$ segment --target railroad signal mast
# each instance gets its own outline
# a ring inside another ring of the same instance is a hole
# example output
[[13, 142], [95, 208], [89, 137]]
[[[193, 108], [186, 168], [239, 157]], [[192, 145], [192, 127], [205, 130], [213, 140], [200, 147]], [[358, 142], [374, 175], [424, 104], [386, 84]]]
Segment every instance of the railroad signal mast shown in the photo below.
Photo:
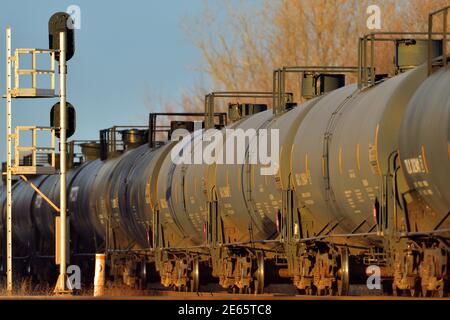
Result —
[[[56, 263], [60, 265], [59, 277], [54, 292], [58, 294], [66, 294], [72, 291], [68, 284], [66, 271], [69, 245], [68, 238], [66, 170], [67, 123], [66, 88], [67, 60], [73, 56], [74, 50], [74, 44], [73, 29], [70, 29], [68, 22], [71, 17], [66, 13], [58, 12], [51, 17], [49, 23], [49, 49], [19, 48], [12, 55], [11, 36], [11, 27], [6, 27], [6, 95], [6, 135], [7, 139], [6, 158], [6, 235], [7, 257], [7, 290], [8, 294], [13, 294], [13, 243], [12, 228], [13, 224], [12, 211], [13, 206], [12, 191], [12, 184], [13, 176], [17, 176], [28, 183], [59, 215], [55, 220], [56, 236], [56, 242], [55, 251]], [[55, 98], [59, 96], [59, 126], [16, 126], [14, 134], [12, 130], [12, 99], [28, 99]], [[40, 191], [38, 187], [28, 180], [28, 176], [53, 174], [57, 172], [55, 150], [55, 135], [59, 135], [60, 143], [59, 168], [60, 180], [60, 202], [59, 207]], [[50, 69], [46, 70], [37, 68], [37, 54], [50, 54]], [[51, 136], [51, 146], [45, 147], [37, 145], [37, 132], [49, 132]], [[37, 86], [37, 75], [50, 75], [50, 88], [42, 89]], [[32, 142], [31, 146], [20, 145], [20, 134], [24, 130], [32, 133]], [[32, 63], [31, 69], [20, 69], [20, 55], [30, 54]], [[59, 94], [55, 96], [55, 61], [59, 61]], [[31, 75], [31, 87], [21, 87], [20, 80], [21, 75]], [[27, 152], [27, 161], [20, 155]], [[14, 87], [12, 87], [12, 77], [14, 69]], [[13, 142], [14, 144], [14, 162], [13, 159]]]

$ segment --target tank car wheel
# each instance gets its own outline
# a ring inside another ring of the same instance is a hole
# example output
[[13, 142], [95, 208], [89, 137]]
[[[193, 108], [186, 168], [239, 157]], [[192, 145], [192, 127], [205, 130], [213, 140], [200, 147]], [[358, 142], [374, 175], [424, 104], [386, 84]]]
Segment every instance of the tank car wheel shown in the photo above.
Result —
[[430, 297], [443, 298], [445, 297], [445, 293], [444, 288], [440, 288], [434, 291], [426, 290], [422, 290], [422, 296], [425, 297]]
[[250, 292], [256, 294], [254, 295], [258, 294], [263, 293], [258, 291], [259, 284], [258, 280], [254, 280], [253, 283], [253, 292]]
[[392, 292], [393, 296], [399, 296], [399, 289], [397, 289], [397, 287], [393, 285]]
[[241, 294], [250, 294], [250, 293], [251, 290], [249, 286], [245, 286], [243, 287], [238, 289], [238, 293]]
[[141, 262], [140, 267], [140, 274], [137, 284], [138, 282], [138, 288], [141, 290], [145, 289], [147, 282], [147, 265], [144, 260], [144, 262]]
[[417, 289], [410, 289], [409, 292], [411, 297], [416, 297], [416, 294], [419, 292], [415, 290]]
[[418, 297], [420, 295], [421, 291], [421, 283], [419, 278], [416, 278], [414, 285], [414, 288], [410, 289], [409, 292], [410, 296], [413, 297]]
[[197, 292], [199, 291], [200, 277], [199, 265], [199, 261], [198, 257], [195, 257], [192, 261], [192, 267], [190, 285], [190, 291], [193, 292]]
[[257, 263], [257, 269], [254, 275], [255, 276], [254, 285], [254, 293], [257, 294], [262, 294], [264, 291], [264, 284], [265, 286], [264, 279], [265, 275], [264, 262], [264, 254], [261, 252], [257, 252], [257, 259], [256, 257]]
[[393, 285], [392, 286], [393, 281], [389, 279], [384, 279], [381, 281], [382, 289], [383, 296], [390, 296], [392, 295]]
[[309, 287], [308, 288], [302, 289], [298, 289], [298, 295], [302, 295], [311, 296], [315, 295], [315, 293], [313, 289], [314, 288]]
[[349, 279], [350, 262], [349, 255], [349, 251], [347, 247], [345, 247], [340, 250], [340, 268], [338, 272], [337, 287], [337, 294], [340, 296], [345, 296], [349, 294], [349, 286], [350, 288]]
[[399, 297], [404, 296], [405, 292], [405, 290], [399, 289], [397, 286], [393, 285], [393, 291], [392, 289], [393, 296]]
[[403, 290], [396, 287], [394, 287], [393, 290], [393, 296], [400, 297], [401, 297], [405, 296], [410, 295], [406, 293], [406, 290]]

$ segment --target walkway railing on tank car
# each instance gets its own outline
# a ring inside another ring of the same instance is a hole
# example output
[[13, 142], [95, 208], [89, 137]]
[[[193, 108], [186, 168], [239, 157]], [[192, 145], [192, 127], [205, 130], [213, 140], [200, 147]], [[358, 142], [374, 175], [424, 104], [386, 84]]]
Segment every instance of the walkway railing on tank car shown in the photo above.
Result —
[[[158, 142], [157, 138], [157, 134], [160, 133], [166, 134], [166, 141], [170, 140], [171, 126], [158, 124], [157, 119], [159, 117], [166, 117], [170, 118], [179, 117], [184, 117], [184, 119], [194, 117], [205, 117], [205, 112], [188, 112], [184, 113], [170, 112], [165, 113], [149, 113], [149, 135], [148, 139], [150, 148], [156, 147]], [[217, 117], [219, 120], [219, 126], [227, 126], [227, 114], [222, 112], [217, 112], [213, 114], [213, 118]]]
[[[274, 114], [276, 114], [283, 111], [286, 103], [290, 102], [289, 99], [292, 100], [291, 96], [290, 98], [286, 92], [286, 73], [300, 73], [335, 74], [354, 73], [358, 73], [358, 67], [352, 66], [286, 66], [279, 69], [274, 70], [273, 75], [273, 108]], [[288, 94], [292, 96], [292, 93]]]
[[[72, 168], [81, 164], [89, 160], [92, 160], [100, 158], [100, 140], [72, 140], [67, 142], [68, 148], [68, 152], [69, 168]], [[90, 152], [86, 152], [86, 148], [90, 149]]]
[[[226, 99], [244, 99], [272, 99], [278, 94], [273, 92], [245, 91], [225, 91], [221, 92], [211, 92], [205, 96], [205, 129], [214, 128], [214, 123], [213, 116], [215, 113], [215, 102], [217, 98]], [[285, 94], [290, 98], [292, 102], [293, 94], [289, 92]]]
[[[359, 39], [358, 52], [358, 88], [363, 88], [372, 86], [376, 84], [375, 49], [376, 42], [396, 42], [402, 40], [428, 40], [428, 56], [427, 56], [429, 68], [433, 61], [440, 59], [438, 58], [432, 58], [432, 46], [433, 36], [440, 35], [444, 33], [436, 32], [431, 32], [430, 30], [427, 32], [373, 32], [365, 35]], [[443, 36], [443, 41], [447, 42], [447, 31]], [[436, 13], [441, 13], [443, 9]], [[442, 48], [447, 48], [444, 44]], [[403, 38], [399, 38], [400, 35]], [[368, 58], [368, 53], [370, 54]]]
[[141, 126], [143, 125], [133, 126], [120, 125], [118, 126], [114, 126], [110, 128], [106, 129], [100, 130], [100, 158], [103, 160], [107, 159], [109, 155], [110, 156], [114, 157], [124, 152], [126, 148], [121, 136], [120, 136], [125, 130], [132, 129], [148, 129], [148, 126]]
[[[435, 61], [432, 57], [432, 35], [437, 34], [442, 35], [443, 46], [442, 49], [443, 50], [442, 55], [442, 63], [439, 61], [437, 61], [438, 65], [445, 67], [448, 65], [447, 58], [447, 45], [448, 37], [447, 39], [448, 31], [447, 33], [448, 27], [448, 13], [450, 9], [450, 6], [448, 6], [433, 12], [429, 14], [428, 25], [428, 62], [427, 60], [428, 68], [428, 75], [432, 74]], [[442, 24], [442, 32], [433, 32], [434, 21], [434, 17], [441, 14], [443, 15]]]

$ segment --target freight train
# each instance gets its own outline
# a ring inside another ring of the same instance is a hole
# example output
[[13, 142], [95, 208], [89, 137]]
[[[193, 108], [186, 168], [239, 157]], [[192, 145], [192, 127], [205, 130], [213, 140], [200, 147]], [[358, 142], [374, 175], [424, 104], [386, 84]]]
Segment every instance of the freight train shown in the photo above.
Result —
[[[167, 130], [172, 138], [155, 141], [158, 133], [153, 114], [148, 128], [113, 128], [101, 131], [100, 143], [84, 143], [84, 150], [101, 150], [100, 155], [86, 153], [85, 160], [70, 170], [67, 178], [70, 225], [71, 264], [79, 265], [87, 281], [92, 281], [94, 253], [106, 253], [108, 280], [143, 287], [157, 277], [165, 287], [197, 291], [203, 282], [214, 281], [233, 291], [262, 293], [269, 282], [288, 281], [304, 294], [348, 294], [350, 283], [367, 280], [366, 267], [373, 266], [379, 271], [384, 290], [396, 294], [445, 296], [449, 292], [450, 188], [450, 73], [445, 63], [440, 40], [431, 42], [437, 53], [431, 61], [431, 72], [425, 61], [428, 40], [400, 39], [397, 43], [397, 75], [389, 77], [379, 77], [358, 68], [359, 75], [367, 85], [355, 84], [343, 85], [343, 75], [312, 72], [304, 72], [303, 84], [312, 79], [308, 99], [298, 105], [284, 101], [277, 112], [262, 105], [230, 104], [227, 124], [215, 124], [220, 133], [231, 128], [245, 133], [250, 129], [257, 130], [239, 147], [247, 160], [251, 157], [250, 143], [262, 129], [277, 130], [280, 147], [276, 175], [263, 175], [261, 163], [176, 163], [173, 156], [187, 143], [203, 152], [208, 146], [205, 140], [197, 139], [209, 126], [195, 130], [193, 121], [173, 121]], [[50, 281], [54, 275], [55, 210], [23, 180], [13, 184], [13, 235], [16, 273], [29, 275], [40, 281]], [[55, 203], [59, 203], [59, 175], [47, 175], [28, 179]], [[1, 192], [0, 232], [4, 251], [5, 188]], [[174, 139], [175, 129], [182, 127], [192, 132], [181, 140]], [[218, 148], [225, 150], [231, 137], [225, 136]], [[5, 255], [0, 270], [5, 271]], [[114, 138], [121, 133], [122, 140]], [[274, 100], [281, 96], [274, 93]]]

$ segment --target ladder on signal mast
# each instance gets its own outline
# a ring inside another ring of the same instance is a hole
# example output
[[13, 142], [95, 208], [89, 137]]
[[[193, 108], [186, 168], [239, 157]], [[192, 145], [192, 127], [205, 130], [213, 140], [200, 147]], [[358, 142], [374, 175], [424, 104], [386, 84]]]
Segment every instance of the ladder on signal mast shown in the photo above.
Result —
[[[65, 34], [60, 34], [61, 45], [59, 50], [27, 48], [17, 48], [12, 55], [11, 42], [11, 29], [8, 25], [6, 29], [6, 94], [2, 97], [6, 98], [6, 126], [7, 146], [6, 173], [6, 201], [6, 220], [7, 268], [7, 292], [11, 295], [13, 290], [12, 273], [13, 266], [12, 241], [12, 176], [18, 176], [23, 180], [58, 212], [65, 212], [65, 198], [61, 196], [60, 206], [56, 205], [29, 180], [28, 176], [55, 174], [56, 170], [55, 151], [56, 153], [55, 133], [57, 129], [64, 133], [66, 129], [64, 120], [59, 128], [40, 126], [17, 126], [13, 134], [12, 121], [12, 99], [27, 99], [60, 98], [61, 107], [66, 105], [65, 96], [65, 49]], [[60, 72], [60, 93], [55, 96], [55, 63], [56, 53], [64, 56], [64, 60], [60, 59], [60, 67], [64, 72]], [[38, 56], [45, 55], [50, 58], [50, 69], [39, 69], [37, 65]], [[50, 145], [44, 146], [38, 144], [38, 135], [45, 134], [50, 136]], [[21, 68], [21, 56], [31, 56], [31, 69]], [[65, 170], [63, 164], [65, 168], [65, 156], [60, 155], [60, 172], [65, 182]], [[27, 133], [31, 134], [31, 145], [23, 145], [21, 135]], [[42, 76], [47, 76], [49, 81], [47, 86], [38, 87], [38, 79]], [[31, 86], [27, 87], [21, 83], [21, 76], [31, 76]], [[65, 153], [65, 133], [64, 138], [60, 140], [61, 148], [61, 154]], [[61, 110], [61, 120], [66, 115]]]

